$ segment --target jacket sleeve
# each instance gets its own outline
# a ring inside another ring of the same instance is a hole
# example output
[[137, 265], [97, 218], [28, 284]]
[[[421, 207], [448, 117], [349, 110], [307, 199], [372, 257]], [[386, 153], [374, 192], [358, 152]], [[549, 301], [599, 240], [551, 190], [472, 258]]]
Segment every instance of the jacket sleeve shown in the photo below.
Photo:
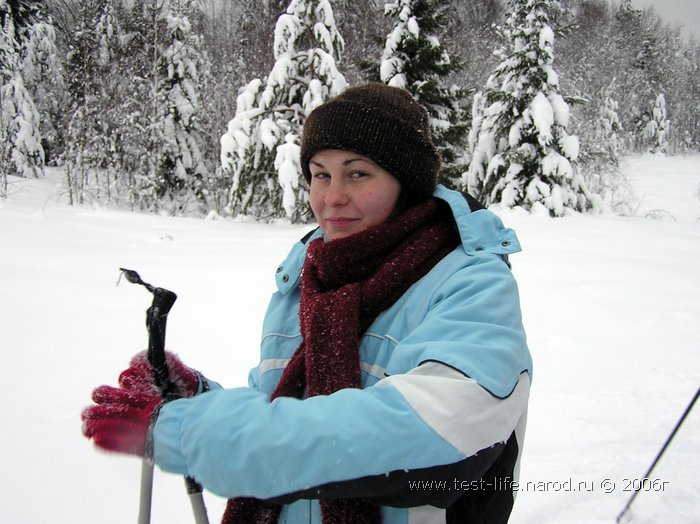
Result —
[[[502, 454], [524, 422], [529, 390], [529, 377], [524, 337], [508, 318], [501, 326], [497, 316], [483, 316], [484, 299], [498, 303], [508, 297], [486, 297], [488, 286], [474, 296], [454, 291], [466, 286], [450, 284], [435, 295], [434, 305], [419, 326], [393, 349], [398, 353], [413, 354], [406, 371], [386, 378], [366, 389], [345, 389], [330, 395], [306, 399], [280, 398], [270, 402], [266, 395], [250, 388], [213, 391], [194, 398], [174, 401], [164, 406], [155, 427], [155, 461], [164, 470], [192, 476], [207, 489], [223, 497], [250, 496], [287, 502], [298, 498], [366, 496], [394, 506], [429, 504], [445, 506], [458, 495], [451, 484], [442, 490], [422, 490], [415, 482], [432, 479], [465, 482], [481, 479]], [[479, 375], [479, 360], [484, 360], [487, 371]], [[498, 388], [484, 386], [483, 381], [499, 382]], [[488, 371], [495, 366], [507, 366], [507, 371]], [[454, 356], [466, 351], [469, 357]], [[464, 370], [473, 370], [476, 378]]]
[[[378, 496], [376, 476], [386, 477], [387, 483], [381, 496], [394, 499], [410, 488], [409, 480], [432, 480], [438, 466], [449, 466], [438, 477], [463, 481], [479, 479], [497, 457], [482, 454], [491, 448], [494, 453], [507, 442], [525, 411], [529, 382], [525, 374], [509, 398], [501, 399], [492, 396], [472, 380], [439, 363], [430, 363], [404, 375], [388, 378], [365, 390], [343, 390], [329, 396], [306, 399], [279, 398], [270, 403], [263, 394], [246, 388], [213, 391], [194, 398], [174, 401], [163, 408], [155, 428], [155, 460], [163, 470], [193, 476], [209, 490], [223, 497], [241, 496], [302, 498], [360, 496]], [[391, 472], [398, 475], [406, 485], [389, 482]], [[409, 471], [421, 474], [407, 477]]]

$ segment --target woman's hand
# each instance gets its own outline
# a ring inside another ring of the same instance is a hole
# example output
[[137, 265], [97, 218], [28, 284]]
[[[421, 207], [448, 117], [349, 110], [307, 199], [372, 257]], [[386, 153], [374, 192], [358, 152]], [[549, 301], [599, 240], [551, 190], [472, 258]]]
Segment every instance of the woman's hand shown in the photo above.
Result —
[[[130, 367], [120, 374], [119, 383], [122, 388], [156, 396], [161, 396], [161, 392], [156, 384], [154, 370], [147, 358], [147, 352], [143, 351], [135, 355], [130, 363]], [[166, 359], [170, 382], [174, 390], [174, 396], [178, 398], [194, 396], [200, 392], [203, 385], [200, 381], [201, 375], [183, 364], [175, 354], [166, 351]]]
[[[119, 377], [119, 387], [103, 385], [93, 390], [92, 399], [95, 404], [86, 408], [81, 414], [83, 435], [94, 440], [95, 445], [103, 450], [143, 456], [148, 428], [155, 418], [154, 412], [164, 400], [154, 378], [154, 372], [145, 352], [140, 352], [131, 360], [130, 367], [122, 372]], [[202, 390], [199, 373], [187, 368], [174, 354], [167, 352], [166, 356], [170, 380], [174, 388], [176, 397], [192, 397]]]
[[106, 451], [119, 452], [144, 457], [146, 437], [153, 413], [162, 401], [161, 397], [123, 388], [117, 388], [104, 385], [93, 390], [92, 399], [96, 404], [88, 407], [81, 414], [83, 425], [82, 430], [85, 437], [93, 439], [96, 446]]

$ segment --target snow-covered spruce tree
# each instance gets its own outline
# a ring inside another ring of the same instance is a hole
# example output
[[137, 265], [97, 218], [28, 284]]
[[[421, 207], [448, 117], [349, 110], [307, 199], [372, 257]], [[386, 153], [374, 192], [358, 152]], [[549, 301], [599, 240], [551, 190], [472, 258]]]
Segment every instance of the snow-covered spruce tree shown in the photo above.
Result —
[[[0, 28], [0, 198], [6, 198], [8, 194], [8, 176], [10, 172], [10, 144], [8, 136], [8, 127], [5, 122], [5, 113], [4, 88], [5, 82], [11, 77], [14, 68], [8, 66], [15, 57], [14, 41], [9, 38], [7, 32], [6, 23], [3, 19]], [[0, 9], [4, 11], [6, 8], [4, 0], [0, 0]]]
[[[163, 17], [159, 8], [152, 2], [127, 2], [120, 0], [105, 0], [111, 3], [111, 7], [95, 26], [99, 35], [98, 52], [99, 64], [108, 63], [110, 70], [99, 73], [103, 95], [99, 98], [109, 100], [110, 104], [102, 112], [102, 124], [109, 129], [99, 135], [106, 141], [101, 149], [108, 171], [114, 171], [110, 189], [111, 196], [109, 202], [128, 205], [132, 209], [155, 210], [156, 206], [151, 175], [153, 171], [153, 158], [160, 150], [157, 146], [154, 150], [154, 125], [160, 101], [154, 86], [158, 71], [157, 65], [165, 36]], [[169, 4], [162, 3], [165, 9]]]
[[104, 194], [108, 202], [112, 199], [111, 180], [112, 173], [110, 139], [118, 134], [111, 117], [114, 101], [109, 83], [113, 80], [111, 59], [116, 45], [115, 24], [110, 1], [97, 2], [82, 0], [75, 5], [75, 25], [72, 31], [64, 36], [67, 53], [64, 62], [68, 100], [64, 138], [64, 164], [68, 191], [69, 203], [76, 204], [98, 199]]
[[519, 206], [532, 211], [544, 209], [552, 216], [563, 216], [568, 210], [583, 211], [592, 208], [592, 199], [575, 165], [579, 152], [579, 140], [574, 136], [567, 135], [566, 129], [569, 121], [569, 106], [558, 92], [558, 76], [553, 67], [554, 23], [562, 11], [559, 0], [509, 0], [510, 12], [503, 31], [507, 44], [497, 52], [501, 61], [487, 82], [485, 90], [474, 97], [472, 129], [470, 133], [470, 146], [473, 156], [469, 169], [465, 174], [467, 189], [486, 204], [501, 203], [509, 207]]
[[468, 116], [468, 107], [465, 101], [467, 93], [456, 85], [448, 85], [447, 78], [460, 67], [440, 43], [438, 35], [446, 29], [449, 3], [442, 0], [398, 0], [385, 4], [385, 14], [396, 20], [393, 29], [387, 36], [380, 63], [372, 76], [389, 85], [406, 89], [428, 110], [432, 135], [442, 158], [441, 181], [457, 185], [467, 165], [464, 155], [467, 150]]
[[660, 93], [656, 98], [648, 121], [644, 129], [644, 137], [647, 139], [650, 146], [650, 152], [658, 154], [664, 154], [668, 153], [669, 143], [668, 141], [669, 137], [670, 121], [667, 117], [666, 99], [664, 94]]
[[629, 182], [620, 170], [619, 161], [623, 146], [623, 129], [619, 115], [618, 103], [615, 98], [616, 80], [614, 80], [594, 98], [595, 111], [588, 125], [583, 127], [582, 139], [586, 145], [580, 156], [581, 169], [589, 190], [600, 198], [603, 204], [616, 213], [627, 214], [633, 211], [631, 207], [634, 201], [634, 196]]
[[44, 152], [41, 144], [40, 123], [39, 115], [30, 93], [25, 86], [22, 67], [27, 31], [34, 19], [31, 6], [21, 2], [0, 1], [0, 195], [7, 196], [7, 175], [13, 175], [23, 177], [37, 177], [43, 174], [44, 162]]
[[621, 134], [623, 130], [618, 113], [618, 102], [612, 97], [612, 86], [604, 92], [602, 108], [600, 110], [600, 115], [596, 123], [596, 127], [600, 141], [598, 145], [605, 155], [608, 163], [616, 167], [619, 165], [619, 156], [622, 146], [622, 141]]
[[620, 116], [627, 135], [627, 142], [635, 151], [642, 151], [649, 145], [644, 131], [649, 118], [648, 101], [653, 99], [664, 90], [665, 76], [662, 69], [660, 48], [657, 31], [652, 28], [648, 18], [651, 13], [634, 8], [631, 0], [622, 0], [615, 13], [614, 26], [617, 51], [623, 59], [619, 64], [616, 73], [618, 80], [618, 93], [624, 95], [618, 97], [620, 105]]
[[230, 207], [231, 214], [243, 214], [265, 219], [287, 217], [296, 222], [304, 219], [308, 201], [308, 193], [301, 179], [301, 171], [298, 165], [299, 143], [302, 125], [309, 112], [329, 98], [338, 94], [346, 87], [346, 81], [336, 66], [345, 44], [337, 29], [329, 0], [292, 0], [287, 9], [277, 20], [274, 37], [274, 54], [276, 61], [266, 80], [254, 79], [242, 90], [237, 99], [236, 116], [229, 122], [228, 130], [221, 138], [221, 160], [224, 171], [233, 177]]
[[58, 54], [56, 30], [50, 17], [46, 16], [39, 19], [29, 28], [22, 67], [23, 76], [27, 89], [30, 93], [40, 116], [40, 132], [47, 163], [55, 163], [61, 151], [60, 122], [65, 106], [65, 100], [63, 79], [61, 73], [61, 66]]
[[9, 128], [6, 118], [5, 85], [15, 74], [16, 64], [18, 60], [16, 54], [14, 32], [14, 25], [9, 15], [9, 8], [5, 0], [0, 0], [0, 120], [0, 198], [6, 198], [8, 193], [8, 175], [15, 172], [10, 160], [12, 149], [8, 134]]
[[204, 211], [206, 197], [203, 182], [209, 171], [202, 153], [203, 132], [199, 117], [201, 82], [206, 80], [199, 75], [206, 69], [206, 56], [199, 51], [200, 39], [192, 33], [190, 22], [186, 13], [187, 2], [175, 0], [165, 7], [160, 1], [152, 6], [159, 11], [152, 14], [154, 21], [152, 75], [150, 79], [152, 91], [152, 109], [149, 125], [150, 151], [155, 153], [149, 157], [148, 189], [150, 200], [149, 207], [155, 211], [164, 210], [172, 214], [190, 211]]
[[203, 49], [210, 60], [211, 72], [205, 75], [211, 80], [205, 84], [200, 94], [202, 104], [199, 114], [206, 130], [203, 151], [213, 167], [206, 181], [208, 213], [225, 214], [229, 200], [231, 185], [231, 177], [225, 174], [217, 158], [220, 150], [220, 138], [235, 110], [237, 87], [241, 85], [243, 79], [255, 78], [270, 70], [273, 62], [272, 51], [272, 33], [269, 28], [274, 25], [280, 11], [270, 14], [267, 1], [258, 0], [254, 2], [199, 2], [200, 16], [191, 18], [194, 32], [203, 36]]

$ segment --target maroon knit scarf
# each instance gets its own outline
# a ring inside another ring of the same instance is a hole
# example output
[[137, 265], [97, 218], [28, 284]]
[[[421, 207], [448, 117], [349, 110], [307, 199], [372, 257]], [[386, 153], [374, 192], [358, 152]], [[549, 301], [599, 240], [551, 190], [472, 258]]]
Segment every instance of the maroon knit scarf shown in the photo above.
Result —
[[[361, 388], [361, 375], [358, 349], [360, 337], [378, 315], [398, 300], [410, 286], [425, 275], [433, 266], [458, 245], [459, 238], [447, 205], [431, 197], [422, 203], [403, 212], [394, 219], [351, 236], [327, 242], [319, 238], [309, 245], [302, 275], [299, 317], [303, 341], [291, 358], [271, 398], [328, 395], [342, 388]], [[380, 507], [370, 501], [357, 499], [320, 499], [323, 524], [372, 524], [381, 522]], [[221, 524], [275, 524], [278, 520], [282, 506], [251, 498], [229, 499]]]

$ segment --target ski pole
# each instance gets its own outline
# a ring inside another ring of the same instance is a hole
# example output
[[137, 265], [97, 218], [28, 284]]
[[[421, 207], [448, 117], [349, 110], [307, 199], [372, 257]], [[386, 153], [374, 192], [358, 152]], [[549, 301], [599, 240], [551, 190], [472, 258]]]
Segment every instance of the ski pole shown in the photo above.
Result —
[[137, 520], [137, 524], [149, 524], [150, 522], [153, 483], [154, 465], [152, 461], [145, 457], [142, 462], [140, 482], [139, 511]]
[[[700, 386], [691, 401], [686, 408], [680, 419], [679, 419], [671, 433], [642, 478], [643, 480], [648, 478], [675, 436], [683, 423], [692, 409], [697, 400], [700, 395]], [[641, 482], [630, 498], [625, 506], [616, 519], [616, 523], [620, 523], [625, 515], [628, 511], [641, 489], [643, 482]]]
[[[136, 271], [120, 268], [121, 274], [131, 283], [142, 285], [153, 294], [153, 300], [151, 306], [147, 309], [146, 321], [149, 338], [147, 357], [153, 369], [155, 382], [161, 393], [162, 398], [167, 402], [178, 397], [175, 385], [170, 381], [165, 351], [165, 335], [167, 316], [177, 298], [175, 293], [166, 289], [153, 286], [143, 281]], [[151, 426], [147, 440], [146, 450], [142, 464], [138, 524], [150, 524], [154, 464], [152, 458], [153, 454]], [[189, 496], [196, 524], [208, 524], [208, 518], [202, 495], [202, 488], [192, 477], [185, 477], [186, 488]]]

